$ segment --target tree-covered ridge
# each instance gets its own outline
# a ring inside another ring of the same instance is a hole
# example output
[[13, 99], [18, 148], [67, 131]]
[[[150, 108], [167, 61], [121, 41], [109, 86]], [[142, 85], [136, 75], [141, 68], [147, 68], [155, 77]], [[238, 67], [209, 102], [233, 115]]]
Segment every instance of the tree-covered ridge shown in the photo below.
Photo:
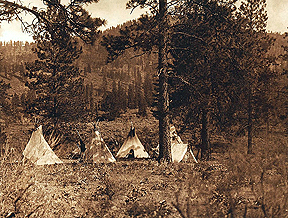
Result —
[[[91, 93], [93, 101], [92, 108], [101, 111], [101, 107], [103, 98], [112, 93], [113, 87], [113, 82], [124, 90], [127, 97], [124, 102], [127, 102], [127, 108], [137, 108], [139, 92], [139, 84], [141, 84], [140, 88], [143, 92], [147, 105], [152, 105], [152, 98], [153, 82], [155, 82], [154, 76], [156, 72], [156, 58], [155, 54], [145, 55], [138, 56], [139, 52], [135, 52], [131, 49], [121, 56], [115, 61], [111, 63], [106, 63], [107, 55], [105, 48], [98, 44], [92, 45], [86, 45], [80, 42], [83, 51], [79, 59], [75, 60], [75, 66], [79, 68], [81, 76], [84, 80], [86, 93]], [[35, 47], [35, 43], [13, 42], [2, 43], [0, 48], [2, 56], [0, 77], [7, 83], [11, 83], [11, 86], [19, 87], [19, 83], [23, 88], [24, 94], [29, 95], [24, 85], [23, 78], [19, 77], [25, 70], [25, 63], [28, 63], [31, 59], [36, 59], [36, 55], [31, 49]], [[276, 64], [272, 66], [278, 72], [283, 71], [286, 67], [286, 61], [278, 57], [285, 52], [282, 46], [288, 43], [283, 39], [283, 35], [274, 33], [269, 35], [276, 39], [268, 53], [276, 59]], [[17, 93], [15, 98], [19, 98], [23, 93], [15, 88], [8, 90], [11, 100], [13, 93]], [[102, 34], [107, 35], [110, 31], [114, 34], [124, 27], [119, 25], [118, 27], [107, 30]], [[279, 80], [282, 81], [283, 77], [279, 76]], [[23, 101], [26, 99], [22, 96]], [[87, 96], [87, 103], [89, 101]]]
[[[145, 54], [143, 55], [132, 48], [125, 51], [125, 53], [116, 60], [110, 63], [106, 62], [108, 53], [100, 44], [101, 37], [92, 45], [87, 45], [79, 41], [79, 45], [83, 48], [79, 58], [75, 60], [75, 66], [79, 68], [80, 77], [84, 80], [83, 93], [85, 108], [92, 114], [106, 118], [112, 119], [128, 109], [138, 109], [141, 114], [145, 114], [145, 106], [152, 106], [153, 100], [152, 96], [157, 64], [157, 57], [155, 53]], [[25, 67], [20, 68], [17, 63], [21, 63], [21, 67], [26, 64], [31, 56], [36, 58], [35, 54], [30, 49], [36, 45], [18, 42], [10, 42], [4, 44], [0, 47], [4, 58], [1, 62], [4, 66], [10, 65], [2, 68], [1, 76], [5, 76], [5, 69], [9, 72], [5, 81], [8, 82], [13, 78], [24, 74], [20, 73]], [[282, 46], [286, 41], [281, 34], [268, 34], [276, 39], [268, 52], [269, 55], [275, 58], [277, 64], [273, 64], [272, 68], [279, 72], [285, 68], [286, 61], [278, 56], [284, 52]], [[119, 31], [134, 23], [129, 21], [128, 23], [105, 31], [100, 35], [106, 36], [110, 34], [119, 35]], [[13, 98], [14, 105], [19, 101], [27, 102], [27, 99], [34, 97], [31, 91], [27, 92], [21, 97], [22, 93], [18, 93]], [[181, 84], [181, 77], [175, 77], [177, 84], [185, 85], [186, 80]], [[222, 122], [231, 121], [227, 117], [233, 118], [226, 113], [226, 117]], [[285, 81], [284, 76], [278, 75], [278, 81]], [[181, 39], [174, 34], [177, 43], [181, 43]], [[232, 112], [230, 109], [226, 108], [223, 112]], [[182, 33], [183, 41], [185, 41], [184, 30]], [[9, 99], [12, 99], [11, 91]], [[178, 28], [178, 32], [183, 31]], [[186, 38], [190, 36], [186, 33]], [[219, 61], [222, 56], [218, 56]], [[196, 113], [198, 110], [192, 110]], [[173, 100], [172, 103], [178, 102]], [[175, 112], [179, 115], [182, 113]], [[176, 49], [173, 54], [176, 54]]]
[[[252, 153], [252, 133], [257, 117], [270, 112], [260, 110], [269, 108], [270, 104], [269, 99], [265, 96], [272, 84], [273, 74], [272, 70], [274, 59], [266, 55], [274, 39], [265, 31], [267, 17], [265, 0], [243, 1], [238, 9], [233, 1], [188, 1], [174, 2], [167, 4], [167, 1], [139, 1], [131, 0], [126, 5], [131, 8], [145, 7], [150, 9], [150, 13], [144, 15], [138, 20], [120, 30], [120, 35], [108, 35], [104, 37], [103, 42], [109, 54], [109, 61], [117, 59], [129, 48], [146, 53], [158, 52], [158, 92], [156, 97], [157, 105], [157, 116], [159, 120], [160, 154], [162, 143], [165, 158], [169, 159], [169, 151], [164, 151], [168, 146], [166, 140], [169, 133], [169, 121], [182, 112], [187, 114], [179, 118], [184, 127], [192, 123], [198, 123], [201, 129], [200, 135], [202, 147], [201, 156], [208, 160], [209, 146], [209, 129], [218, 126], [223, 129], [228, 124], [236, 125], [235, 120], [241, 114], [243, 119], [241, 123], [247, 123], [248, 139], [248, 153]], [[176, 109], [175, 116], [169, 113]], [[172, 81], [168, 86], [167, 77]], [[265, 84], [267, 88], [264, 92]]]
[[[142, 108], [140, 114], [145, 114], [146, 106], [151, 106], [153, 99], [153, 75], [155, 72], [155, 58], [148, 56], [138, 56], [132, 51], [126, 53], [124, 64], [120, 59], [113, 63], [106, 63], [107, 55], [104, 48], [96, 43], [93, 45], [88, 45], [76, 40], [82, 48], [82, 52], [79, 59], [75, 58], [74, 66], [79, 68], [79, 75], [84, 82], [82, 89], [82, 97], [85, 103], [84, 107], [91, 113], [95, 115], [99, 112], [101, 114], [107, 114], [106, 118], [114, 119], [116, 114], [110, 117], [110, 111], [106, 108], [115, 108], [122, 107], [122, 112], [126, 112], [127, 108], [135, 109]], [[24, 74], [29, 71], [29, 66], [33, 60], [37, 60], [37, 54], [31, 50], [36, 51], [37, 47], [35, 43], [10, 42], [8, 43], [3, 43], [0, 48], [4, 58], [1, 62], [4, 66], [10, 66], [2, 69], [1, 75], [7, 83], [11, 83], [15, 88], [8, 90], [10, 102], [23, 102], [17, 106], [18, 110], [24, 106], [28, 111], [27, 104], [35, 97], [32, 89], [28, 90], [25, 85], [27, 78]], [[118, 106], [115, 107], [116, 102], [108, 100], [114, 95], [119, 96]], [[122, 101], [127, 103], [127, 107], [123, 108]], [[37, 61], [39, 70], [41, 67], [40, 61]], [[115, 82], [117, 88], [112, 89]], [[21, 68], [17, 65], [21, 62]], [[117, 112], [117, 116], [121, 113]], [[43, 45], [43, 48], [48, 46]], [[107, 106], [104, 102], [109, 104]]]

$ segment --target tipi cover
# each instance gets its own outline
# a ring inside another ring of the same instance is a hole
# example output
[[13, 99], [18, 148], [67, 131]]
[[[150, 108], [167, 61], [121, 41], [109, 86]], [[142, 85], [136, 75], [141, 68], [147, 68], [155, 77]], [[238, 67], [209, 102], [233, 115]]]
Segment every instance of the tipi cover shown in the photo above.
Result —
[[135, 131], [135, 128], [132, 126], [130, 131], [127, 137], [122, 146], [118, 152], [116, 156], [116, 157], [121, 158], [123, 158], [127, 156], [130, 152], [130, 150], [133, 150], [134, 152], [134, 157], [137, 158], [149, 158], [149, 154], [146, 152], [144, 147], [140, 141]]
[[188, 152], [188, 144], [184, 144], [179, 136], [177, 135], [175, 126], [171, 126], [170, 129], [171, 145], [171, 149], [172, 161], [175, 162], [179, 162], [183, 160], [184, 156], [187, 156], [188, 159], [189, 154], [189, 152], [196, 163], [198, 162], [190, 148]]
[[85, 158], [88, 160], [93, 160], [93, 163], [106, 163], [115, 162], [116, 160], [105, 143], [99, 131], [95, 129], [94, 134], [94, 135], [90, 144], [86, 151]]
[[24, 158], [28, 159], [33, 163], [37, 165], [53, 164], [58, 163], [63, 163], [56, 155], [50, 147], [44, 137], [42, 131], [42, 125], [40, 125], [32, 134], [30, 139], [24, 151], [23, 152]]

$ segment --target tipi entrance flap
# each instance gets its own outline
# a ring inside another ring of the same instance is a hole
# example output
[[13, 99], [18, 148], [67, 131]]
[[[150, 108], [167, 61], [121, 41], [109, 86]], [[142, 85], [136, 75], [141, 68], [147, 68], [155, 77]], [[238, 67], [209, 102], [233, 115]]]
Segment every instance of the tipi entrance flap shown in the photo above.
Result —
[[137, 158], [149, 158], [149, 154], [146, 152], [144, 147], [140, 141], [137, 135], [134, 127], [132, 127], [127, 137], [117, 154], [116, 157], [121, 158], [123, 158], [127, 156], [130, 152], [130, 150], [133, 150], [134, 152], [134, 157]]
[[63, 163], [56, 155], [50, 147], [44, 137], [42, 131], [42, 126], [39, 126], [32, 134], [30, 139], [24, 151], [23, 152], [24, 158], [28, 159], [33, 163], [37, 165], [53, 164], [58, 163]]

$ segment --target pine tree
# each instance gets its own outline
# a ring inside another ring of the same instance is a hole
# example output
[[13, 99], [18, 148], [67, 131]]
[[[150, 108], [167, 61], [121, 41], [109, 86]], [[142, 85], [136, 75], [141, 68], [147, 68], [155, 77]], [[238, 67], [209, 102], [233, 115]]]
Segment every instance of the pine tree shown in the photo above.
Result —
[[92, 81], [90, 84], [90, 92], [89, 99], [90, 111], [92, 116], [96, 113], [97, 115], [97, 111], [95, 110], [97, 110], [95, 106], [94, 97], [95, 93], [94, 95], [94, 87]]
[[[234, 1], [228, 1], [219, 3], [219, 1], [203, 1], [200, 3], [192, 1], [183, 1], [175, 22], [172, 39], [172, 48], [176, 48], [171, 52], [174, 58], [173, 67], [175, 72], [170, 74], [172, 91], [172, 97], [171, 101], [174, 114], [177, 114], [186, 124], [192, 123], [197, 125], [201, 130], [200, 134], [202, 145], [202, 151], [203, 158], [209, 157], [209, 145], [208, 141], [209, 131], [209, 126], [214, 125], [220, 130], [228, 129], [232, 125], [238, 125], [238, 115], [243, 113], [243, 105], [247, 105], [248, 117], [248, 126], [249, 138], [251, 139], [252, 118], [255, 122], [255, 115], [256, 111], [263, 110], [268, 105], [265, 99], [264, 84], [268, 85], [271, 77], [269, 68], [270, 64], [269, 60], [266, 55], [268, 49], [271, 41], [264, 29], [265, 23], [265, 6], [264, 1], [249, 1], [241, 6], [241, 10], [235, 11]], [[249, 19], [254, 19], [255, 29], [248, 28]], [[248, 88], [253, 83], [253, 94], [249, 95]], [[247, 11], [244, 13], [240, 11]], [[243, 15], [246, 13], [250, 15]]]
[[[11, 21], [15, 19], [20, 20], [24, 27], [25, 31], [37, 35], [39, 29], [43, 28], [44, 25], [52, 30], [56, 25], [62, 25], [63, 29], [65, 28], [67, 33], [68, 34], [77, 36], [86, 42], [90, 43], [94, 42], [98, 34], [97, 29], [100, 25], [104, 24], [104, 20], [97, 18], [92, 18], [84, 8], [85, 5], [98, 2], [98, 0], [73, 0], [69, 1], [67, 5], [62, 5], [60, 0], [49, 1], [43, 0], [42, 2], [45, 6], [58, 8], [61, 13], [62, 18], [61, 22], [55, 22], [55, 20], [50, 20], [47, 16], [47, 11], [30, 4], [26, 5], [20, 1], [19, 2], [4, 0], [0, 6], [1, 12], [1, 20]], [[27, 13], [33, 16], [33, 23], [29, 23], [25, 22], [23, 14], [27, 14]], [[12, 44], [12, 40], [5, 45], [11, 47], [13, 43]]]
[[101, 87], [101, 92], [104, 96], [107, 91], [108, 91], [107, 87], [108, 85], [107, 76], [105, 73], [103, 76]]
[[128, 103], [128, 107], [131, 109], [135, 109], [137, 107], [135, 95], [135, 86], [132, 82], [131, 84], [129, 84], [127, 97], [128, 101], [127, 99]]
[[119, 104], [119, 108], [121, 109], [121, 113], [126, 111], [127, 109], [127, 95], [125, 89], [124, 90], [123, 85], [119, 79], [118, 84], [117, 97]]
[[269, 86], [272, 77], [270, 69], [271, 61], [267, 56], [267, 52], [269, 49], [273, 39], [269, 37], [268, 33], [266, 32], [267, 18], [268, 20], [266, 9], [266, 0], [247, 0], [241, 4], [238, 14], [238, 19], [243, 28], [241, 34], [238, 34], [239, 38], [237, 39], [243, 42], [237, 46], [239, 46], [239, 50], [243, 55], [238, 59], [245, 83], [242, 83], [243, 99], [242, 104], [246, 105], [247, 115], [248, 149], [248, 153], [252, 154], [252, 149], [253, 127], [261, 113], [257, 113], [261, 107], [266, 106], [264, 96], [266, 95], [260, 90], [264, 90], [261, 87]]
[[151, 1], [143, 0], [145, 1], [131, 0], [127, 4], [127, 8], [146, 7], [150, 8], [152, 16], [144, 15], [137, 21], [132, 22], [131, 26], [127, 26], [120, 32], [120, 36], [104, 36], [102, 43], [106, 48], [109, 54], [109, 59], [110, 61], [115, 59], [127, 49], [133, 47], [136, 49], [141, 50], [148, 53], [157, 50], [158, 52], [158, 64], [159, 86], [159, 95], [157, 109], [158, 107], [159, 129], [159, 161], [165, 161], [170, 162], [171, 160], [170, 124], [169, 119], [169, 105], [168, 82], [168, 64], [167, 60], [168, 54], [168, 37], [167, 30], [168, 26], [167, 7], [167, 0]]
[[[7, 116], [10, 112], [10, 106], [8, 96], [9, 98], [8, 94], [8, 90], [11, 88], [10, 84], [5, 83], [3, 80], [0, 80], [0, 115], [6, 114]], [[2, 116], [1, 118], [3, 119]]]
[[[33, 50], [37, 53], [38, 59], [33, 63], [27, 63], [27, 75], [29, 79], [26, 84], [30, 90], [36, 90], [36, 97], [33, 103], [33, 107], [29, 107], [27, 112], [33, 115], [38, 115], [42, 117], [44, 121], [50, 123], [52, 128], [57, 129], [59, 123], [71, 120], [76, 120], [82, 116], [84, 111], [84, 91], [83, 80], [80, 76], [80, 72], [78, 68], [73, 65], [75, 60], [78, 58], [82, 51], [77, 39], [71, 35], [67, 28], [69, 28], [65, 22], [62, 22], [64, 18], [62, 9], [49, 4], [48, 3], [45, 15], [45, 19], [54, 20], [55, 24], [51, 26], [43, 26], [37, 30], [37, 34], [35, 37], [37, 43], [37, 47]], [[88, 16], [84, 13], [79, 18], [83, 19]]]
[[147, 102], [147, 106], [150, 106], [151, 108], [153, 101], [153, 90], [154, 90], [152, 81], [151, 76], [148, 72], [145, 74], [143, 86], [144, 92], [145, 101]]
[[[236, 84], [238, 72], [234, 65], [234, 60], [230, 58], [233, 45], [235, 41], [231, 35], [234, 31], [237, 32], [234, 28], [236, 19], [233, 15], [233, 2], [228, 2], [221, 4], [217, 1], [208, 1], [204, 0], [200, 2], [183, 1], [173, 29], [172, 42], [172, 48], [176, 48], [171, 53], [174, 59], [173, 64], [174, 72], [170, 73], [171, 93], [171, 107], [174, 115], [182, 120], [184, 128], [200, 128], [201, 157], [205, 160], [209, 159], [210, 155], [209, 132], [209, 128], [211, 124], [225, 119], [227, 110], [222, 110], [230, 108], [233, 99], [234, 87]], [[220, 126], [226, 125], [223, 121]]]
[[143, 91], [142, 90], [139, 94], [138, 113], [141, 116], [146, 116], [147, 114], [147, 105], [146, 100], [145, 100]]
[[[112, 83], [112, 91], [105, 94], [104, 95], [101, 104], [101, 109], [107, 112], [108, 113], [108, 117], [106, 118], [113, 120], [126, 110], [126, 106], [125, 108], [126, 103], [125, 92], [124, 94], [120, 96], [121, 92], [124, 92], [121, 87], [121, 85], [122, 84], [118, 83], [118, 87], [116, 82], [115, 79]], [[120, 89], [119, 87], [120, 85]], [[119, 92], [120, 90], [120, 94]]]

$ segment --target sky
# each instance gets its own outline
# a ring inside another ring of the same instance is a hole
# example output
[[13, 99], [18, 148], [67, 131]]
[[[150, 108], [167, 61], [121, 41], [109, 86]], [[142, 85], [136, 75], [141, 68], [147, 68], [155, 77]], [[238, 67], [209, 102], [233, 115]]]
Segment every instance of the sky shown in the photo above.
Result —
[[[128, 0], [100, 0], [99, 2], [88, 6], [87, 9], [92, 15], [94, 17], [99, 17], [103, 18], [107, 21], [107, 25], [101, 29], [108, 28], [112, 26], [116, 26], [126, 21], [139, 17], [141, 13], [144, 13], [144, 11], [140, 9], [136, 9], [132, 14], [131, 11], [126, 9], [126, 4]], [[284, 32], [288, 31], [288, 0], [267, 0], [267, 9], [268, 17], [267, 30], [274, 32]], [[29, 42], [33, 41], [31, 36], [26, 33], [22, 33], [20, 22], [14, 21], [10, 23], [4, 22], [1, 23], [0, 32], [0, 41], [29, 41]], [[29, 5], [34, 5], [33, 1], [40, 6], [40, 0], [25, 0], [23, 1], [31, 4]], [[32, 19], [27, 17], [28, 21]]]

